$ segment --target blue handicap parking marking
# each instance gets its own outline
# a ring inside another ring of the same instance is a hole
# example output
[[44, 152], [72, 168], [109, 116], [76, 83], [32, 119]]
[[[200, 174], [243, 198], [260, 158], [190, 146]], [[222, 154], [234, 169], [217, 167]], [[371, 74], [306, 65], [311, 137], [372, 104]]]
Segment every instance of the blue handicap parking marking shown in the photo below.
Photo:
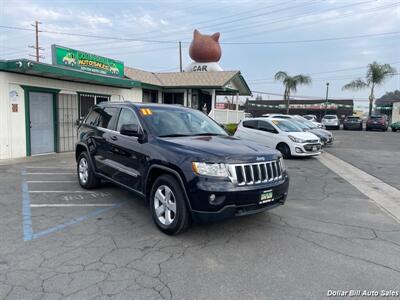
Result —
[[[55, 176], [60, 175], [64, 176], [67, 174], [60, 172], [28, 172], [24, 169], [21, 173], [22, 208], [23, 222], [23, 237], [24, 241], [28, 241], [39, 238], [64, 229], [79, 223], [103, 213], [119, 207], [125, 204], [127, 202], [109, 203], [100, 203], [94, 204], [90, 202], [96, 199], [101, 199], [112, 195], [108, 192], [94, 192], [82, 190], [72, 190], [60, 191], [51, 189], [42, 191], [32, 190], [29, 189], [29, 183], [46, 183], [45, 180], [40, 180], [28, 181], [28, 176], [32, 175], [45, 176]], [[33, 231], [32, 208], [51, 207], [63, 208], [68, 207], [76, 207], [95, 207], [95, 209], [87, 214], [69, 219], [62, 223], [36, 232]], [[37, 203], [31, 203], [31, 195], [42, 195], [44, 194], [56, 195], [56, 203]], [[49, 183], [55, 183], [68, 182], [64, 179], [60, 181], [47, 181]], [[82, 203], [81, 200], [89, 200], [89, 203]], [[75, 201], [80, 203], [70, 203]], [[57, 200], [62, 200], [62, 203], [61, 203]], [[82, 196], [84, 195], [88, 195], [88, 197]]]

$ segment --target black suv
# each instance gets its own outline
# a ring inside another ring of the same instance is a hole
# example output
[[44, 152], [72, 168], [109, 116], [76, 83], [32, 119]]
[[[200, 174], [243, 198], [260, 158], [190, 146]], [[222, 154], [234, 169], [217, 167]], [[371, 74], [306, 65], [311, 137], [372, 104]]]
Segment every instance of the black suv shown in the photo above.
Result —
[[88, 189], [98, 186], [102, 178], [128, 189], [148, 201], [153, 218], [157, 226], [166, 234], [176, 234], [186, 229], [191, 220], [198, 222], [218, 220], [232, 216], [239, 216], [260, 212], [284, 204], [287, 196], [289, 180], [280, 152], [255, 143], [238, 139], [230, 136], [216, 123], [200, 111], [180, 106], [125, 102], [108, 102], [94, 106], [78, 129], [78, 140], [76, 151], [78, 178], [81, 186]]

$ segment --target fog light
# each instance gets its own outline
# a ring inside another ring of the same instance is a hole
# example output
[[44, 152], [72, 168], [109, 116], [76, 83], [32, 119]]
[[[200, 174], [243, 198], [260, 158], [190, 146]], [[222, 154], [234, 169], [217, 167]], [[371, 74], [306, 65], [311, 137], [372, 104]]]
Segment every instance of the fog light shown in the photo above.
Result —
[[295, 147], [296, 154], [297, 153], [303, 153], [304, 152], [301, 148]]
[[223, 203], [225, 201], [226, 197], [223, 195], [216, 196], [215, 194], [210, 194], [208, 198], [209, 199], [209, 203], [212, 205], [219, 205]]

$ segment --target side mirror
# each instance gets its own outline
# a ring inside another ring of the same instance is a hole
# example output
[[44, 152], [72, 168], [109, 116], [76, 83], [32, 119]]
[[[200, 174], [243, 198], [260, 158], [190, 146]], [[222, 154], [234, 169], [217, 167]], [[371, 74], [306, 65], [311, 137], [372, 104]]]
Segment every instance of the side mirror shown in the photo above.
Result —
[[137, 124], [125, 124], [124, 126], [123, 124], [120, 130], [120, 134], [123, 135], [137, 137], [139, 138], [143, 136], [143, 132], [142, 132]]

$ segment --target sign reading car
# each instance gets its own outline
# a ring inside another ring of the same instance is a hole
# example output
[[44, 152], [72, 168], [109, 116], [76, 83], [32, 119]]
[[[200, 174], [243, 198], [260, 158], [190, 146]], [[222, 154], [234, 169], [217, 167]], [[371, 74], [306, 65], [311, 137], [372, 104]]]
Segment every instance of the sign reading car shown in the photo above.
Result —
[[93, 54], [88, 53], [77, 50], [56, 45], [52, 45], [52, 61], [53, 65], [60, 65], [83, 71], [88, 72], [104, 75], [120, 77], [124, 77], [124, 66], [123, 62], [100, 56]]

